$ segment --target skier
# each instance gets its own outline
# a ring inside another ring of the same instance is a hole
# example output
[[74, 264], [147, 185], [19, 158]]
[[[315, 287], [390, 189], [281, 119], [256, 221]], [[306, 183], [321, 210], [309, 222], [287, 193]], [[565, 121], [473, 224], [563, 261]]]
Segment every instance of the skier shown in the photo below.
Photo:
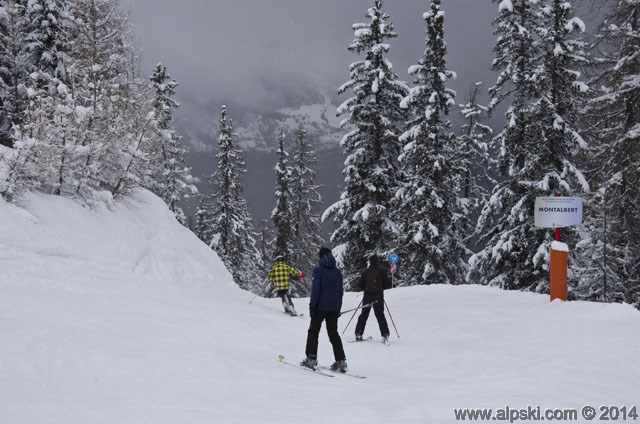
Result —
[[288, 264], [284, 255], [278, 255], [275, 259], [274, 263], [269, 273], [268, 278], [273, 284], [278, 296], [281, 298], [285, 312], [293, 316], [297, 316], [290, 294], [290, 278], [303, 279], [305, 274]]
[[317, 369], [317, 361], [318, 339], [322, 323], [324, 320], [329, 339], [332, 345], [335, 361], [331, 366], [332, 370], [347, 373], [346, 359], [341, 339], [338, 332], [337, 325], [342, 305], [343, 291], [343, 277], [341, 272], [336, 266], [336, 261], [328, 247], [322, 247], [319, 252], [319, 265], [313, 271], [312, 289], [309, 306], [311, 319], [306, 342], [306, 357], [300, 364], [313, 369]]
[[[369, 267], [362, 273], [356, 286], [357, 289], [364, 291], [362, 303], [365, 305], [375, 301], [373, 308], [383, 340], [387, 344], [389, 335], [389, 330], [384, 311], [384, 290], [390, 288], [391, 284], [386, 269], [380, 266], [378, 256], [374, 254], [369, 259]], [[355, 336], [357, 341], [362, 341], [362, 336], [371, 310], [371, 306], [362, 309], [355, 328]]]

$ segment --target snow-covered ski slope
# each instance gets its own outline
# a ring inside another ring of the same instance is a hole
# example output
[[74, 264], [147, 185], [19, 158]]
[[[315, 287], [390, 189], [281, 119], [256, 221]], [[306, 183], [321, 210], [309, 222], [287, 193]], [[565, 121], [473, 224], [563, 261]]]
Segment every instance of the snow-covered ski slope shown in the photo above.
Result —
[[[46, 424], [347, 423], [455, 423], [454, 408], [581, 408], [585, 405], [640, 406], [640, 313], [629, 306], [578, 302], [550, 303], [546, 296], [471, 286], [429, 286], [389, 290], [385, 296], [401, 338], [392, 330], [391, 347], [381, 344], [374, 316], [370, 316], [366, 333], [375, 339], [366, 343], [344, 343], [350, 370], [368, 377], [362, 380], [337, 375], [328, 379], [278, 362], [279, 353], [295, 363], [303, 358], [308, 318], [285, 316], [278, 299], [261, 299], [238, 289], [216, 255], [176, 222], [158, 198], [142, 190], [125, 203], [91, 209], [58, 197], [33, 194], [22, 199], [19, 207], [0, 201], [0, 424]], [[324, 329], [320, 340], [319, 363], [329, 366], [333, 359]], [[346, 293], [344, 309], [357, 306], [361, 298], [355, 293]], [[295, 299], [297, 310], [306, 312], [308, 299]], [[342, 332], [351, 314], [341, 318], [339, 328]], [[343, 338], [353, 338], [354, 321]]]

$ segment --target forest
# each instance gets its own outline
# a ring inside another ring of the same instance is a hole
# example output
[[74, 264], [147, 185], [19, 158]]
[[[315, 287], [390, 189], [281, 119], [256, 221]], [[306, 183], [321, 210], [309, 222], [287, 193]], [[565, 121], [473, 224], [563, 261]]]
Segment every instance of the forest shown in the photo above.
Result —
[[[35, 190], [74, 199], [89, 207], [97, 202], [119, 202], [141, 187], [163, 199], [178, 221], [192, 229], [201, 240], [217, 252], [240, 287], [265, 296], [273, 294], [264, 278], [274, 256], [281, 254], [308, 273], [316, 262], [320, 244], [332, 247], [344, 271], [347, 290], [373, 254], [387, 258], [392, 251], [400, 257], [396, 285], [479, 284], [540, 293], [549, 293], [549, 249], [554, 237], [552, 231], [533, 225], [535, 197], [559, 195], [584, 199], [584, 223], [562, 230], [562, 241], [570, 246], [569, 271], [570, 299], [629, 303], [640, 309], [640, 3], [636, 0], [602, 1], [602, 22], [589, 34], [570, 0], [493, 0], [488, 7], [495, 7], [494, 81], [471, 82], [468, 97], [458, 100], [448, 84], [456, 75], [447, 66], [445, 3], [440, 0], [424, 1], [425, 47], [409, 70], [412, 81], [401, 81], [387, 56], [397, 35], [381, 0], [373, 0], [363, 22], [353, 23], [353, 40], [344, 42], [354, 57], [344, 84], [335, 90], [347, 98], [336, 110], [346, 131], [340, 145], [344, 151], [344, 188], [338, 201], [322, 211], [314, 169], [317, 159], [304, 126], [279, 131], [272, 222], [256, 224], [247, 211], [243, 178], [246, 166], [229, 111], [223, 106], [219, 115], [215, 172], [207, 176], [193, 176], [184, 159], [189, 145], [173, 126], [177, 83], [160, 63], [150, 75], [143, 75], [130, 17], [115, 0], [0, 0], [0, 193], [6, 201], [19, 203], [22, 192]], [[216, 188], [212, 196], [199, 195], [195, 184], [199, 178]], [[330, 240], [321, 240], [320, 224], [327, 220], [336, 224]], [[487, 118], [498, 111], [505, 114], [501, 128], [487, 126]], [[184, 201], [195, 198], [199, 205], [194, 217], [185, 216]], [[296, 285], [296, 296], [308, 295], [309, 283]], [[488, 105], [478, 103], [485, 86], [489, 94]], [[462, 125], [452, 124], [453, 113], [463, 113]]]

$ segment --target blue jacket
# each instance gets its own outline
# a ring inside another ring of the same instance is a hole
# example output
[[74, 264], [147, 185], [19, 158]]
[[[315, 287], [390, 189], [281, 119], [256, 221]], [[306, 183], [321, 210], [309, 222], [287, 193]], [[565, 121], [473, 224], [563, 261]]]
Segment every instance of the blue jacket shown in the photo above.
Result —
[[343, 277], [341, 272], [336, 266], [336, 261], [332, 254], [326, 253], [319, 261], [319, 265], [313, 271], [313, 275], [312, 288], [310, 300], [310, 310], [318, 312], [337, 312], [341, 311], [343, 294]]

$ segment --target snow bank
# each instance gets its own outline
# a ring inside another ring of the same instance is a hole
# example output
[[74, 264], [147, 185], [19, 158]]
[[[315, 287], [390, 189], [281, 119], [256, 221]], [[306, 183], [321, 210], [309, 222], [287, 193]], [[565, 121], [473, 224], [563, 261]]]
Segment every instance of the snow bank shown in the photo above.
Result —
[[[5, 224], [0, 231], [0, 247], [16, 264], [7, 268], [11, 279], [23, 278], [25, 272], [32, 274], [32, 282], [42, 277], [49, 281], [81, 280], [86, 284], [97, 282], [101, 284], [106, 280], [113, 284], [124, 282], [132, 284], [156, 284], [163, 287], [172, 286], [210, 284], [216, 276], [229, 288], [236, 287], [230, 280], [230, 275], [217, 256], [197, 239], [193, 233], [178, 224], [173, 216], [158, 197], [145, 190], [140, 190], [130, 199], [115, 205], [103, 205], [95, 209], [84, 207], [66, 198], [30, 193], [21, 198], [16, 206], [3, 202], [0, 212], [0, 219]], [[32, 264], [26, 271], [21, 265], [26, 262]]]
[[[581, 408], [585, 405], [640, 405], [640, 313], [629, 306], [576, 302], [549, 302], [546, 296], [475, 286], [436, 286], [393, 289], [385, 297], [401, 338], [393, 330], [391, 347], [381, 344], [374, 316], [370, 317], [365, 334], [375, 337], [369, 342], [344, 344], [350, 370], [368, 376], [364, 381], [342, 376], [327, 378], [280, 364], [276, 358], [281, 353], [293, 362], [303, 359], [308, 317], [285, 316], [278, 299], [261, 299], [238, 289], [216, 255], [176, 222], [161, 200], [142, 190], [125, 203], [92, 210], [62, 198], [31, 193], [17, 206], [0, 202], [0, 423], [45, 424], [325, 423], [455, 423], [454, 408], [525, 408], [529, 405], [545, 408]], [[325, 333], [320, 338], [319, 361], [328, 366], [334, 359]], [[357, 293], [346, 293], [344, 309], [357, 306], [361, 299]], [[295, 299], [297, 310], [305, 313], [309, 299]], [[340, 320], [339, 328], [342, 333], [351, 313]], [[353, 321], [343, 339], [353, 339]]]

